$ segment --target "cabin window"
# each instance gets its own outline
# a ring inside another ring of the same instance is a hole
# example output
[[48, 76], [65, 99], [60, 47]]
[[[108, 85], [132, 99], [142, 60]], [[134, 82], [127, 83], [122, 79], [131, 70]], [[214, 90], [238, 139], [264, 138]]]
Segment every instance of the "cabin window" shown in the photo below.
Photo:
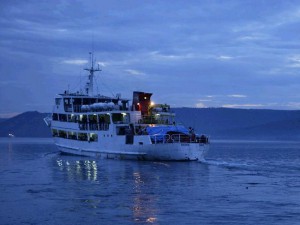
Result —
[[91, 115], [89, 115], [89, 122], [91, 123], [95, 123], [96, 125], [97, 121], [97, 115], [95, 114]]
[[98, 135], [94, 133], [90, 133], [89, 136], [89, 141], [92, 142], [98, 142]]
[[87, 136], [88, 138], [87, 133], [78, 133], [78, 140], [85, 141], [86, 141], [88, 140]]
[[63, 138], [67, 138], [67, 132], [62, 130], [59, 130], [58, 133], [59, 137]]
[[81, 112], [82, 98], [74, 98], [73, 101], [73, 106], [74, 112]]
[[110, 115], [108, 114], [99, 114], [98, 116], [99, 130], [107, 130], [109, 129], [110, 119]]
[[59, 121], [66, 122], [67, 120], [67, 115], [65, 114], [59, 114]]
[[58, 121], [58, 114], [57, 113], [53, 113], [52, 115], [52, 119], [55, 121]]
[[88, 129], [87, 116], [85, 115], [79, 115], [79, 121], [78, 119], [79, 125], [80, 130], [86, 130]]
[[95, 114], [91, 115], [89, 115], [89, 120], [90, 130], [98, 130], [97, 117], [97, 115]]
[[75, 132], [68, 132], [68, 139], [71, 139], [76, 140], [77, 138], [77, 136]]
[[85, 115], [80, 115], [79, 117], [79, 121], [82, 123], [87, 123], [87, 116]]
[[129, 115], [128, 113], [113, 113], [112, 116], [112, 120], [114, 124], [119, 124], [128, 123], [130, 122]]
[[77, 116], [73, 114], [69, 114], [67, 115], [68, 119], [68, 122], [77, 122]]
[[96, 102], [96, 99], [94, 98], [83, 98], [82, 103], [84, 105], [90, 105]]
[[52, 129], [52, 135], [53, 137], [57, 137], [58, 136], [58, 132], [57, 129]]

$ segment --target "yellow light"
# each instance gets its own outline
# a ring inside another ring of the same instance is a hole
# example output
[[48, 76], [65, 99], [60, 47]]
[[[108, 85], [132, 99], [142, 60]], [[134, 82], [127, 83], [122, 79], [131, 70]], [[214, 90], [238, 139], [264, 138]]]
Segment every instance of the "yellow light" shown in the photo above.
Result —
[[152, 106], [156, 104], [153, 102], [150, 103], [151, 107]]

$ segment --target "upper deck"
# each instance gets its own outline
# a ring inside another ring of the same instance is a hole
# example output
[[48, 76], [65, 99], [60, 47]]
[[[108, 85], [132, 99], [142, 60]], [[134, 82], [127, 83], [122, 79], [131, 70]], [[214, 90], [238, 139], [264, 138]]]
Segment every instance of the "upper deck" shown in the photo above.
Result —
[[156, 104], [151, 104], [149, 99], [142, 98], [142, 101], [136, 100], [130, 107], [128, 99], [123, 99], [119, 97], [110, 97], [99, 95], [95, 96], [91, 96], [77, 93], [70, 93], [66, 91], [58, 96], [55, 100], [55, 105], [53, 109], [53, 116], [56, 120], [60, 120], [66, 122], [74, 122], [67, 119], [67, 118], [75, 116], [86, 115], [90, 117], [94, 116], [98, 114], [107, 114], [114, 115], [119, 114], [126, 113], [130, 114], [130, 123], [139, 124], [173, 124], [175, 120], [175, 114], [170, 111], [170, 107], [168, 105]]
[[55, 98], [55, 106], [53, 111], [66, 112], [72, 113], [89, 112], [107, 111], [116, 110], [129, 110], [129, 99], [122, 99], [119, 97], [114, 98], [101, 95], [91, 96], [78, 93], [70, 93], [66, 90], [63, 94], [59, 94], [59, 97]]

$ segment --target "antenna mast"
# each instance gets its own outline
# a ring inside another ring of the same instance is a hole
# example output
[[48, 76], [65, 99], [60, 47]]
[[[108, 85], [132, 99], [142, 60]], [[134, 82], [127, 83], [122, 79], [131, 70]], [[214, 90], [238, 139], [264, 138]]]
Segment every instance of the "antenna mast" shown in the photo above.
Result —
[[94, 61], [93, 54], [92, 52], [88, 53], [90, 54], [90, 60], [91, 66], [90, 68], [86, 68], [83, 70], [89, 71], [88, 82], [86, 84], [85, 91], [86, 89], [86, 94], [92, 96], [93, 96], [94, 93], [93, 92], [94, 73], [94, 72], [101, 71], [99, 67], [99, 64], [97, 69], [94, 68]]

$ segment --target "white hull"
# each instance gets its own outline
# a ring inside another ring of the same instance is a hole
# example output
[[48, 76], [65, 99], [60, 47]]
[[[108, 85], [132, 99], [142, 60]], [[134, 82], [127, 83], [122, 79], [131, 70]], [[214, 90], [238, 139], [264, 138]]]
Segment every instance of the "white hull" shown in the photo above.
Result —
[[204, 161], [204, 157], [207, 151], [208, 151], [209, 145], [198, 143], [170, 143], [158, 144], [136, 145], [124, 145], [117, 149], [108, 148], [106, 149], [97, 147], [94, 145], [89, 146], [89, 144], [78, 145], [78, 143], [75, 145], [68, 145], [60, 143], [56, 143], [59, 150], [63, 153], [84, 156], [88, 156], [100, 158], [105, 159], [119, 159], [140, 160], [163, 161]]

